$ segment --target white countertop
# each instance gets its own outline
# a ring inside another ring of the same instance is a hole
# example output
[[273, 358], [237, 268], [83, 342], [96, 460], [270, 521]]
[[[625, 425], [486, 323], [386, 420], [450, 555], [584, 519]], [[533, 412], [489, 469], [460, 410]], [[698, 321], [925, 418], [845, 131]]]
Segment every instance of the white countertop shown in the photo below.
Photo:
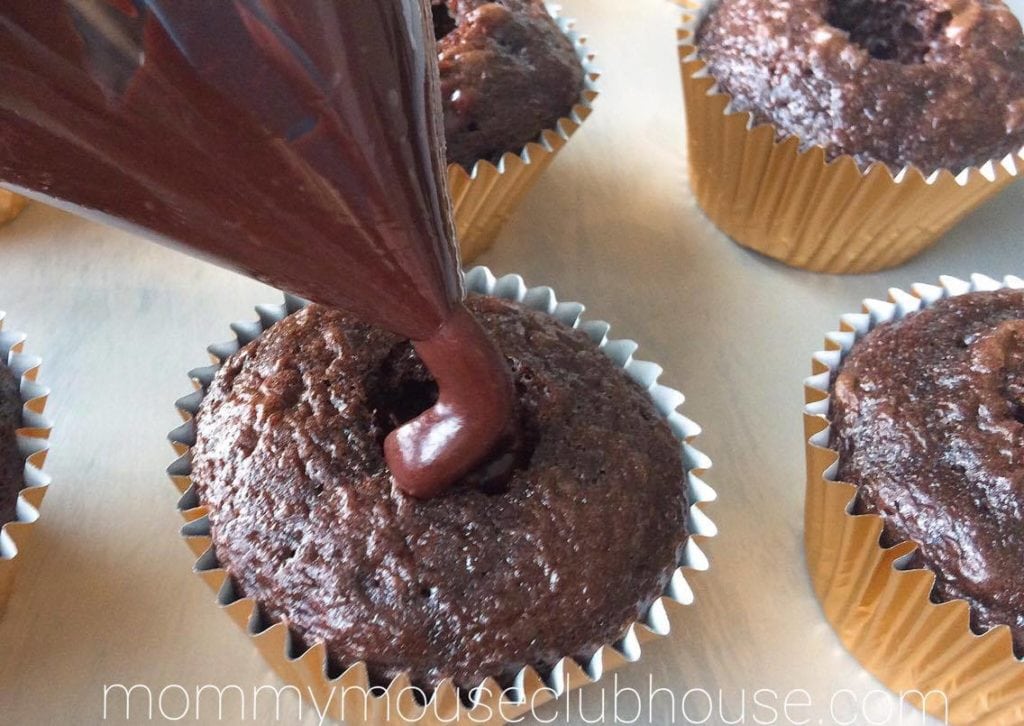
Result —
[[[673, 634], [647, 647], [643, 661], [618, 672], [619, 687], [700, 690], [724, 701], [726, 711], [708, 724], [737, 717], [756, 689], [768, 689], [796, 704], [805, 690], [814, 704], [768, 723], [829, 723], [829, 703], [837, 693], [846, 719], [856, 699], [876, 723], [898, 723], [882, 717], [894, 700], [846, 654], [821, 616], [805, 572], [801, 542], [803, 488], [802, 381], [825, 333], [866, 296], [884, 296], [887, 288], [952, 275], [1021, 273], [1022, 189], [1018, 184], [967, 219], [929, 251], [900, 269], [859, 277], [830, 277], [792, 270], [742, 250], [718, 233], [697, 210], [687, 186], [683, 118], [674, 33], [678, 10], [662, 0], [567, 0], [565, 13], [579, 18], [604, 72], [594, 113], [529, 196], [493, 250], [480, 259], [498, 273], [520, 272], [530, 284], [551, 284], [562, 298], [586, 302], [589, 316], [611, 321], [614, 334], [639, 340], [641, 356], [665, 366], [664, 382], [688, 394], [682, 411], [706, 429], [696, 443], [716, 464], [705, 478], [719, 491], [719, 502], [705, 509], [721, 530], [707, 546], [712, 570], [693, 576], [697, 602], [689, 608], [672, 607]], [[206, 361], [204, 346], [229, 337], [228, 322], [252, 316], [252, 305], [279, 299], [273, 291], [254, 282], [112, 229], [36, 204], [0, 233], [0, 307], [8, 312], [8, 327], [29, 332], [29, 350], [44, 357], [42, 381], [53, 389], [48, 410], [56, 424], [47, 470], [54, 478], [13, 600], [0, 625], [0, 721], [11, 724], [103, 723], [104, 684], [147, 684], [155, 693], [165, 686], [276, 684], [276, 680], [244, 637], [215, 606], [210, 591], [190, 570], [194, 559], [177, 534], [176, 494], [162, 471], [174, 457], [164, 437], [178, 421], [172, 402], [191, 389], [185, 371]], [[649, 723], [685, 723], [662, 693]], [[199, 723], [252, 724], [227, 708], [222, 721], [204, 714]], [[593, 720], [601, 693], [584, 690], [584, 713]], [[112, 711], [105, 722], [125, 723], [123, 711]], [[168, 696], [167, 712], [175, 716], [181, 702]], [[132, 723], [167, 723], [159, 714]], [[693, 698], [689, 713], [699, 715], [703, 701]]]

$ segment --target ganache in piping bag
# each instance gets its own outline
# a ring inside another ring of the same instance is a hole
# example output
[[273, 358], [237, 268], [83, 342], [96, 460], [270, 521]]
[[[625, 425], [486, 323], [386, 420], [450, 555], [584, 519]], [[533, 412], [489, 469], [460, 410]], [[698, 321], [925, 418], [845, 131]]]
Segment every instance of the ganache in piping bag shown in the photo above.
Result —
[[429, 0], [9, 0], [0, 9], [0, 182], [10, 189], [70, 206], [78, 212], [121, 224], [304, 297], [347, 310], [409, 339], [439, 384], [439, 399], [432, 408], [390, 433], [384, 453], [398, 487], [415, 496], [432, 496], [486, 461], [509, 431], [514, 392], [504, 359], [464, 305], [445, 173], [440, 99]]

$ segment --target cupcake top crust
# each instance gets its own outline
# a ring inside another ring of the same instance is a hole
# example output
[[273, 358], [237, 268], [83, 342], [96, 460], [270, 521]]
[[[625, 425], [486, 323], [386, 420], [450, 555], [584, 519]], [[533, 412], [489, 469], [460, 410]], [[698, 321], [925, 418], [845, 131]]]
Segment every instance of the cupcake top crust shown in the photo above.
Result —
[[313, 305], [281, 321], [229, 359], [214, 379], [197, 414], [192, 479], [209, 514], [216, 556], [243, 594], [256, 600], [265, 616], [286, 621], [307, 646], [324, 640], [334, 669], [365, 661], [374, 680], [382, 683], [408, 670], [415, 685], [433, 689], [445, 676], [470, 689], [490, 675], [506, 684], [526, 664], [546, 670], [564, 656], [588, 657], [601, 645], [616, 641], [662, 592], [676, 566], [686, 540], [687, 505], [681, 448], [649, 397], [583, 335], [552, 318], [494, 298], [471, 296], [467, 303], [507, 357], [516, 384], [523, 435], [516, 471], [503, 487], [486, 489], [465, 482], [430, 500], [411, 499], [393, 486], [380, 449], [388, 431], [433, 404], [437, 390], [408, 343], [337, 310]]
[[737, 111], [752, 112], [757, 123], [775, 124], [779, 136], [795, 135], [805, 147], [821, 145], [830, 160], [847, 153], [863, 168], [878, 160], [895, 170], [911, 164], [928, 173], [938, 169], [960, 170], [1003, 157], [1024, 147], [1024, 44], [1020, 23], [1004, 3], [994, 0], [720, 0], [697, 29], [699, 55]]
[[16, 520], [16, 506], [18, 494], [24, 486], [24, 460], [17, 445], [16, 430], [22, 426], [22, 406], [19, 383], [14, 374], [4, 363], [0, 362], [0, 525]]
[[1024, 291], [1004, 290], [995, 292], [977, 292], [949, 298], [901, 320], [879, 326], [855, 344], [843, 362], [833, 383], [831, 406], [831, 446], [839, 452], [838, 479], [858, 485], [858, 511], [882, 515], [886, 544], [910, 539], [918, 545], [915, 566], [931, 568], [937, 576], [934, 594], [939, 600], [964, 599], [972, 606], [973, 626], [980, 631], [1002, 623], [1011, 627], [1018, 654], [1024, 653], [1024, 363]]
[[438, 49], [448, 161], [470, 169], [479, 160], [497, 161], [506, 152], [518, 153], [526, 144], [537, 139], [542, 131], [554, 127], [559, 119], [569, 115], [582, 93], [584, 71], [572, 43], [548, 13], [542, 0], [432, 0]]

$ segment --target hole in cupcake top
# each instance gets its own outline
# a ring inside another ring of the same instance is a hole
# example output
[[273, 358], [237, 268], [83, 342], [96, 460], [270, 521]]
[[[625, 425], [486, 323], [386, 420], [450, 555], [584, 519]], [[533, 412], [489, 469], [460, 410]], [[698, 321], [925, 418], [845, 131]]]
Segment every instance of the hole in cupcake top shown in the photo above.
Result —
[[432, 11], [434, 32], [436, 40], [440, 40], [454, 30], [456, 26], [455, 21], [450, 12], [444, 0], [432, 0], [431, 7]]
[[863, 48], [875, 59], [906, 64], [924, 63], [927, 55], [952, 18], [951, 12], [938, 10], [923, 0], [828, 0], [825, 19], [830, 24], [848, 33], [851, 41]]
[[[419, 361], [410, 345], [405, 343], [395, 347], [367, 378], [367, 406], [372, 419], [371, 426], [381, 450], [388, 433], [416, 417], [437, 403], [439, 391], [436, 383]], [[516, 472], [529, 468], [538, 438], [537, 422], [521, 410], [518, 425], [500, 442], [491, 456], [476, 469], [463, 477], [461, 484], [494, 495], [506, 492], [511, 479]], [[534, 385], [532, 375], [519, 361], [510, 361], [520, 399], [524, 397], [529, 386]]]
[[397, 380], [376, 390], [371, 405], [381, 445], [386, 435], [403, 424], [411, 420], [431, 407], [437, 402], [438, 388], [433, 380], [407, 378]]

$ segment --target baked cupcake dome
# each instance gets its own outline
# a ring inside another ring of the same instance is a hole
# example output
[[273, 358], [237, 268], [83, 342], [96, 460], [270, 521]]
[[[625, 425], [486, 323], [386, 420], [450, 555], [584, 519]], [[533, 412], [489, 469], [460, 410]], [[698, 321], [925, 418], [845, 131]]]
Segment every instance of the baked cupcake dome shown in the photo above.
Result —
[[241, 589], [274, 619], [282, 618], [306, 642], [323, 640], [333, 662], [343, 666], [362, 659], [378, 679], [409, 671], [415, 683], [430, 687], [443, 675], [471, 688], [487, 676], [509, 677], [524, 665], [547, 666], [567, 654], [583, 655], [614, 639], [661, 594], [686, 541], [686, 492], [678, 444], [643, 390], [624, 377], [585, 336], [540, 315], [497, 300], [475, 298], [471, 301], [513, 362], [532, 448], [506, 489], [490, 493], [467, 488], [428, 502], [415, 502], [393, 492], [379, 453], [379, 436], [430, 398], [430, 387], [405, 343], [315, 305], [280, 322], [222, 367], [196, 419], [191, 481], [208, 508], [217, 557]]
[[584, 70], [571, 41], [549, 15], [542, 0], [432, 0], [438, 48], [448, 161], [470, 169], [479, 160], [497, 161], [506, 152], [517, 152], [529, 142], [535, 141], [542, 131], [555, 127], [560, 119], [570, 116], [584, 89]]
[[[843, 644], [862, 665], [889, 688], [945, 723], [985, 726], [1018, 726], [1024, 722], [1024, 659], [1014, 653], [1014, 633], [1010, 626], [983, 627], [970, 601], [937, 593], [938, 573], [923, 564], [917, 551], [922, 545], [897, 531], [883, 512], [871, 513], [864, 504], [860, 485], [840, 479], [840, 453], [832, 447], [835, 410], [832, 390], [846, 359], [876, 330], [915, 316], [947, 300], [974, 293], [1007, 289], [1024, 291], [1024, 280], [1010, 274], [999, 280], [975, 273], [967, 280], [942, 275], [936, 284], [915, 283], [906, 291], [890, 287], [887, 299], [864, 299], [859, 313], [843, 314], [839, 328], [826, 334], [824, 348], [813, 355], [812, 375], [805, 380], [804, 428], [806, 433], [807, 483], [804, 513], [806, 562], [814, 590], [825, 616]], [[953, 511], [941, 501], [942, 486], [936, 486], [922, 502], [940, 501], [940, 508], [918, 508], [921, 523]], [[893, 484], [885, 494], [885, 502], [906, 502], [906, 492], [916, 492], [913, 479], [908, 486]], [[956, 422], [954, 417], [938, 409], [928, 421], [941, 428]], [[970, 541], [970, 522], [964, 521], [957, 540]], [[958, 358], [954, 355], [943, 365], [954, 371]], [[898, 441], [901, 431], [895, 427], [893, 439]], [[956, 375], [949, 375], [949, 384], [957, 384]], [[877, 471], [892, 463], [880, 462]], [[965, 475], [962, 488], [970, 488]]]
[[917, 548], [908, 567], [926, 567], [936, 574], [933, 597], [940, 601], [963, 599], [970, 604], [974, 629], [982, 632], [999, 625], [1009, 625], [1018, 655], [1024, 654], [1024, 360], [1024, 290], [977, 291], [942, 300], [924, 310], [876, 328], [856, 343], [839, 368], [832, 386], [830, 447], [839, 453], [837, 479], [858, 486], [855, 512], [879, 514], [884, 522], [883, 545], [912, 541]]
[[756, 122], [773, 124], [780, 136], [795, 135], [805, 146], [820, 145], [830, 159], [849, 154], [863, 167], [879, 160], [894, 169], [913, 164], [927, 173], [939, 169], [959, 170], [1004, 157], [1024, 146], [1024, 43], [1019, 22], [1003, 3], [993, 0], [798, 0], [782, 4], [761, 0], [720, 0], [697, 30], [700, 56], [723, 91], [731, 96], [733, 110], [752, 112]]

